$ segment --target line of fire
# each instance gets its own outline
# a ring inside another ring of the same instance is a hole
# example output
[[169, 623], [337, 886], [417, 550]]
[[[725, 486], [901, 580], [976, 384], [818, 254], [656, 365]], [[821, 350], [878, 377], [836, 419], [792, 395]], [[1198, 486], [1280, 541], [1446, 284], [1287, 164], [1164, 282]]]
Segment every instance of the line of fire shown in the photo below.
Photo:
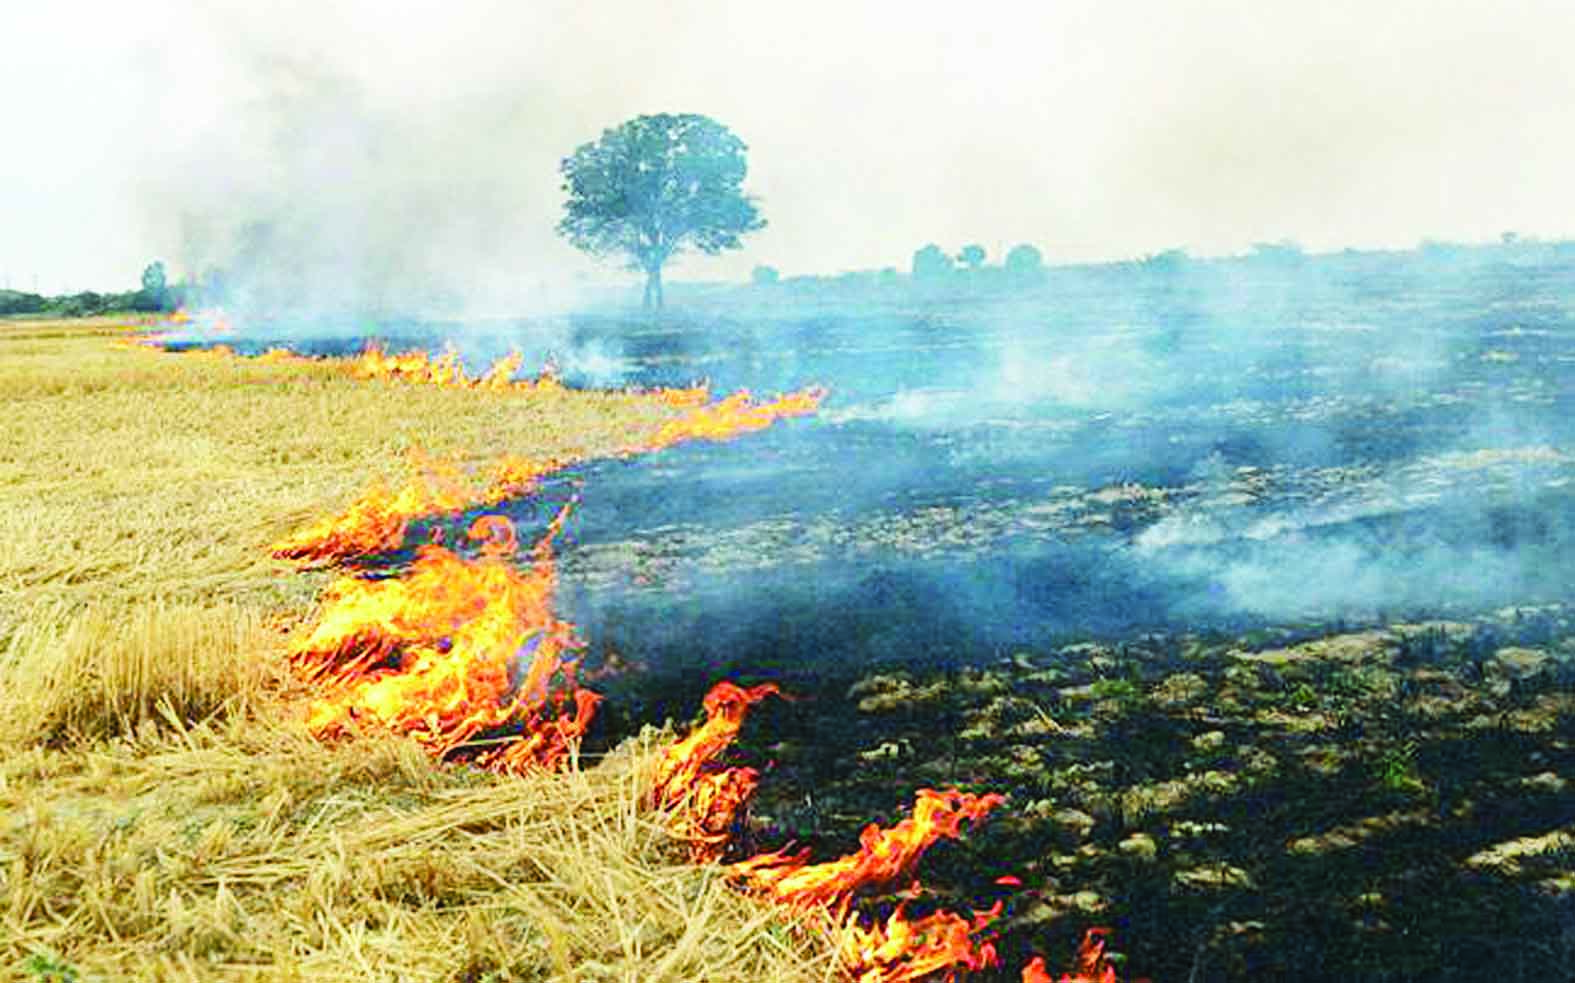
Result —
[[[535, 543], [522, 547], [513, 520], [493, 508], [537, 493], [543, 479], [576, 465], [574, 459], [501, 457], [478, 473], [413, 450], [405, 483], [393, 488], [374, 482], [342, 510], [313, 520], [272, 545], [272, 555], [302, 567], [341, 571], [322, 593], [316, 616], [291, 639], [287, 656], [298, 675], [318, 689], [306, 721], [312, 733], [327, 741], [356, 728], [409, 737], [440, 761], [509, 774], [579, 766], [579, 750], [604, 698], [584, 681], [585, 639], [556, 613], [557, 567], [553, 543], [573, 517], [574, 501], [560, 505]], [[889, 826], [868, 823], [855, 852], [824, 860], [790, 843], [763, 849], [750, 829], [749, 802], [764, 777], [758, 768], [731, 762], [728, 753], [752, 706], [767, 699], [794, 700], [774, 682], [745, 686], [722, 678], [703, 697], [704, 722], [667, 748], [650, 778], [645, 804], [670, 827], [677, 849], [696, 864], [718, 864], [738, 889], [780, 908], [783, 918], [838, 931], [844, 974], [857, 983], [959, 981], [978, 971], [1003, 969], [993, 936], [1022, 879], [1008, 873], [995, 878], [1001, 895], [982, 909], [953, 910], [928, 897], [916, 869], [937, 841], [956, 840], [1008, 802], [1002, 793], [918, 788], [910, 814]], [[728, 441], [817, 411], [827, 391], [816, 385], [764, 401], [743, 390], [715, 400], [703, 385], [653, 389], [650, 393], [682, 414], [617, 454], [632, 458], [691, 441]], [[523, 359], [511, 353], [472, 377], [455, 350], [390, 353], [374, 343], [341, 363], [357, 379], [529, 394], [565, 385], [550, 364], [535, 378], [515, 379]], [[1118, 973], [1106, 950], [1108, 928], [1088, 927], [1068, 971], [1052, 978], [1043, 955], [1033, 955], [1019, 968], [1022, 983], [1115, 983]], [[416, 544], [406, 563], [392, 573], [378, 566], [405, 547], [412, 528], [423, 522], [434, 540]], [[249, 356], [271, 363], [310, 359], [280, 346]], [[467, 518], [454, 542], [442, 542], [447, 529], [432, 519]], [[214, 358], [244, 357], [223, 343], [202, 350]]]

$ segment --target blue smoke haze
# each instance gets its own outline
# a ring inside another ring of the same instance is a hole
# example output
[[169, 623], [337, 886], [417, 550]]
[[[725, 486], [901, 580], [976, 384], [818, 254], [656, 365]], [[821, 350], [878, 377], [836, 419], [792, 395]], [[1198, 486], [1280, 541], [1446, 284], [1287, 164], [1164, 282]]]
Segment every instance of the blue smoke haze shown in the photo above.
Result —
[[411, 344], [455, 343], [474, 369], [517, 347], [531, 372], [550, 357], [579, 385], [710, 383], [771, 394], [819, 382], [832, 390], [821, 415], [722, 445], [690, 444], [647, 458], [577, 468], [585, 499], [564, 553], [567, 612], [594, 640], [667, 663], [788, 664], [819, 659], [962, 661], [1075, 635], [1429, 613], [1569, 597], [1575, 497], [1575, 255], [1502, 247], [1447, 253], [1345, 254], [1054, 269], [1038, 284], [1009, 283], [991, 269], [929, 285], [890, 275], [737, 287], [673, 284], [666, 316], [633, 315], [609, 301], [573, 314], [494, 322], [274, 323], [242, 334], [256, 348], [280, 340], [307, 351], [345, 350], [369, 333]]

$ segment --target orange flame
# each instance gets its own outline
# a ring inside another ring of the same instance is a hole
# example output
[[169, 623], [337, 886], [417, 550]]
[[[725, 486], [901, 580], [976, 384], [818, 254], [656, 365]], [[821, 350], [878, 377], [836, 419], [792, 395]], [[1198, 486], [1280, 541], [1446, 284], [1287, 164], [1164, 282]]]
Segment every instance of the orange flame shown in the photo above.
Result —
[[[1055, 983], [1116, 983], [1117, 979], [1115, 969], [1105, 953], [1109, 929], [1096, 926], [1086, 931], [1075, 960], [1074, 970], [1070, 973], [1063, 973]], [[1022, 968], [1021, 983], [1052, 983], [1044, 958], [1036, 955]]]
[[[555, 573], [550, 545], [567, 509], [535, 547], [531, 570], [520, 572], [508, 561], [516, 546], [512, 523], [499, 516], [483, 516], [469, 529], [470, 538], [485, 541], [480, 558], [469, 561], [440, 546], [422, 546], [408, 576], [375, 582], [344, 576], [328, 588], [319, 622], [291, 649], [291, 660], [306, 677], [331, 684], [334, 691], [311, 705], [307, 727], [320, 737], [341, 733], [353, 720], [412, 737], [441, 757], [485, 731], [520, 725], [524, 735], [486, 754], [487, 763], [510, 770], [557, 765], [590, 723], [598, 697], [577, 688], [563, 654], [579, 646], [571, 625], [554, 618], [552, 607]], [[530, 659], [522, 680], [511, 680], [511, 667], [518, 656]]]
[[779, 687], [768, 683], [745, 689], [723, 680], [711, 688], [702, 702], [709, 719], [688, 737], [669, 748], [657, 767], [651, 798], [658, 807], [678, 809], [683, 817], [683, 836], [688, 843], [693, 862], [710, 862], [720, 858], [726, 847], [737, 814], [752, 795], [759, 782], [759, 774], [752, 768], [714, 768], [715, 761], [736, 737], [749, 707], [770, 695], [780, 695]]
[[[808, 866], [806, 853], [766, 853], [726, 867], [730, 874], [751, 884], [762, 896], [802, 912], [824, 905], [837, 920], [847, 919], [841, 950], [843, 964], [858, 983], [912, 983], [921, 979], [955, 980], [959, 973], [995, 966], [998, 960], [992, 943], [973, 940], [1001, 914], [1002, 903], [969, 918], [941, 911], [917, 919], [909, 918], [902, 904], [884, 921], [865, 926], [857, 917], [847, 918], [854, 894], [861, 887], [890, 881], [908, 871], [938, 838], [960, 836], [963, 821], [978, 821], [1004, 800], [1002, 796], [919, 790], [912, 816], [885, 830], [872, 823], [861, 834], [861, 851], [828, 863]], [[714, 685], [705, 698], [706, 723], [669, 749], [657, 766], [651, 801], [659, 807], [678, 807], [683, 813], [692, 856], [701, 862], [718, 859], [726, 846], [735, 815], [755, 789], [760, 776], [750, 768], [714, 769], [714, 762], [736, 736], [749, 706], [769, 695], [781, 695], [771, 683], [745, 689], [725, 681]]]
[[523, 363], [523, 356], [516, 351], [495, 361], [476, 383], [477, 388], [495, 391], [505, 391], [513, 386], [513, 377]]
[[305, 363], [314, 361], [310, 358], [296, 353], [287, 348], [273, 346], [255, 357], [257, 362], [265, 364], [296, 363]]
[[[523, 364], [523, 355], [516, 350], [498, 359], [479, 377], [473, 379], [465, 373], [459, 354], [450, 346], [435, 358], [423, 350], [412, 350], [396, 355], [388, 355], [375, 343], [370, 345], [351, 363], [350, 370], [355, 377], [363, 379], [384, 379], [499, 392], [561, 392], [566, 389], [555, 365], [549, 362], [534, 380], [517, 380], [513, 378]], [[701, 406], [709, 397], [709, 387], [701, 385], [693, 387], [652, 389], [648, 393], [669, 406], [684, 409]]]
[[[491, 479], [484, 485], [473, 484], [453, 464], [441, 464], [412, 451], [412, 476], [395, 492], [378, 482], [369, 487], [342, 512], [322, 518], [274, 543], [269, 549], [275, 557], [307, 563], [332, 563], [399, 547], [412, 520], [500, 502], [532, 492], [541, 478], [573, 464], [573, 459], [506, 457], [496, 464]], [[777, 420], [814, 412], [826, 394], [823, 388], [809, 388], [766, 403], [755, 403], [746, 391], [698, 408], [663, 426], [650, 440], [624, 448], [619, 455], [653, 452], [690, 439], [722, 440], [768, 427]], [[446, 355], [432, 363], [422, 351], [391, 357], [369, 348], [362, 361], [372, 366], [399, 365], [410, 359], [408, 373], [456, 379], [468, 386], [456, 357], [450, 365]], [[405, 370], [377, 368], [391, 378]], [[537, 382], [517, 385], [546, 386], [550, 375]], [[692, 390], [673, 390], [675, 394], [696, 392]]]
[[368, 345], [350, 368], [351, 374], [360, 379], [390, 379], [444, 386], [469, 387], [472, 381], [466, 376], [458, 351], [450, 347], [434, 358], [423, 350], [414, 350], [395, 355], [387, 355], [379, 345]]
[[661, 449], [683, 441], [695, 439], [723, 440], [769, 427], [779, 419], [810, 414], [816, 411], [828, 392], [823, 387], [810, 387], [764, 403], [757, 403], [748, 391], [741, 390], [715, 403], [697, 407], [685, 416], [665, 424], [647, 445], [646, 449]]
[[1109, 930], [1100, 926], [1086, 931], [1075, 960], [1074, 969], [1071, 974], [1063, 974], [1059, 983], [1116, 983], [1117, 979], [1115, 969], [1108, 959], [1105, 952]]
[[943, 980], [953, 981], [960, 970], [977, 971], [998, 965], [996, 950], [990, 942], [975, 943], [972, 936], [985, 928], [1000, 915], [1000, 902], [986, 912], [976, 912], [971, 919], [949, 912], [939, 911], [917, 919], [910, 919], [900, 904], [883, 924], [877, 921], [867, 929], [856, 921], [849, 925], [842, 949], [843, 962], [857, 983], [910, 983], [944, 971]]
[[701, 384], [691, 387], [657, 388], [643, 391], [646, 395], [653, 396], [668, 406], [679, 409], [690, 409], [704, 406], [709, 398], [709, 385]]
[[860, 851], [822, 864], [807, 865], [807, 852], [790, 853], [783, 851], [766, 853], [729, 865], [729, 871], [773, 899], [798, 908], [822, 905], [845, 910], [854, 892], [865, 886], [889, 882], [910, 870], [920, 857], [937, 839], [959, 837], [963, 820], [978, 821], [1005, 798], [997, 794], [975, 795], [952, 790], [920, 789], [912, 816], [885, 830], [871, 822], [860, 835]]
[[435, 461], [414, 449], [410, 453], [411, 475], [400, 489], [392, 493], [379, 481], [370, 486], [342, 513], [322, 518], [271, 545], [270, 550], [275, 557], [311, 562], [330, 561], [397, 548], [402, 542], [410, 522], [422, 516], [461, 511], [481, 498], [469, 485], [461, 471], [451, 464]]
[[368, 380], [391, 380], [453, 388], [472, 389], [496, 392], [535, 392], [562, 391], [564, 387], [554, 367], [549, 364], [535, 380], [514, 380], [514, 376], [523, 363], [523, 356], [516, 351], [497, 359], [480, 377], [472, 378], [466, 373], [459, 352], [451, 346], [435, 357], [424, 350], [413, 350], [390, 356], [376, 343], [367, 346], [359, 357], [350, 362], [349, 371], [356, 378]]

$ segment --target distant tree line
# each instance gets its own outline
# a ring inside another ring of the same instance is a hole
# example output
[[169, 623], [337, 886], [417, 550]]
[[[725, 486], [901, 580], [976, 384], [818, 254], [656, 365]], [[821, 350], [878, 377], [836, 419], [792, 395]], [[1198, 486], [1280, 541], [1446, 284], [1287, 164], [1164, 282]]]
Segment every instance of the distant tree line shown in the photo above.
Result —
[[1036, 281], [1045, 274], [1045, 266], [1043, 256], [1039, 249], [1029, 244], [1020, 244], [1009, 250], [1001, 267], [987, 267], [987, 251], [982, 245], [974, 243], [963, 246], [955, 257], [949, 256], [938, 244], [929, 243], [914, 252], [912, 259], [911, 272], [914, 280], [929, 281], [944, 280], [956, 274], [975, 275], [988, 273], [1005, 276], [1010, 281], [1024, 283]]
[[50, 296], [30, 292], [0, 289], [0, 316], [29, 315], [43, 315], [69, 317], [133, 312], [152, 313], [172, 311], [183, 305], [196, 291], [195, 285], [183, 283], [172, 285], [168, 283], [164, 263], [155, 260], [143, 269], [140, 288], [123, 292], [109, 292], [81, 291], [76, 293]]

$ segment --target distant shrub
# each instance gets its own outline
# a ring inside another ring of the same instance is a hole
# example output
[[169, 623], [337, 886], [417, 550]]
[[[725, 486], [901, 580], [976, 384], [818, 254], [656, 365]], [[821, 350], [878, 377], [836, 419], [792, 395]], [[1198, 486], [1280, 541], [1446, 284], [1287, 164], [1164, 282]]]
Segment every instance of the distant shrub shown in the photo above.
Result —
[[915, 252], [912, 259], [912, 274], [915, 279], [936, 279], [944, 277], [953, 270], [952, 261], [938, 245], [930, 243]]
[[1037, 276], [1043, 273], [1044, 269], [1043, 255], [1034, 245], [1024, 243], [1014, 246], [1007, 254], [1004, 262], [1005, 270], [1015, 278], [1027, 278]]
[[1291, 239], [1283, 239], [1276, 242], [1262, 242], [1253, 244], [1251, 254], [1252, 259], [1262, 262], [1283, 265], [1299, 264], [1306, 257], [1302, 246]]
[[780, 279], [780, 273], [776, 268], [766, 265], [758, 265], [752, 270], [751, 281], [756, 285], [768, 285], [777, 283]]
[[1180, 271], [1191, 259], [1183, 248], [1173, 248], [1145, 257], [1140, 264], [1143, 269], [1152, 272], [1166, 273]]

